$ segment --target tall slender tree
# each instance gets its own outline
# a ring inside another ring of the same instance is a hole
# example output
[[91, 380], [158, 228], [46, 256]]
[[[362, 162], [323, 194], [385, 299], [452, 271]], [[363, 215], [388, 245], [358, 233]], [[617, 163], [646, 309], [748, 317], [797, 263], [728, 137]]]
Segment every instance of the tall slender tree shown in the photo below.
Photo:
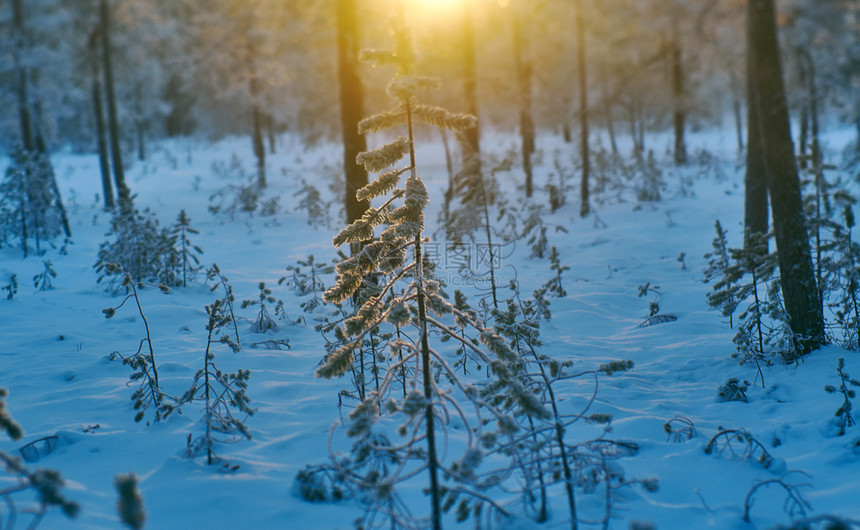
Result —
[[249, 94], [251, 101], [252, 135], [251, 135], [253, 151], [257, 162], [257, 186], [261, 188], [266, 188], [266, 153], [263, 136], [263, 120], [264, 118], [260, 103], [260, 82], [258, 70], [254, 65], [256, 60], [256, 55], [254, 45], [249, 41], [247, 45], [248, 63], [251, 69], [248, 81]]
[[767, 186], [772, 205], [773, 223], [779, 263], [781, 285], [790, 328], [795, 335], [797, 353], [803, 355], [824, 344], [825, 340], [823, 317], [814, 275], [805, 220], [803, 214], [799, 178], [791, 136], [787, 104], [783, 82], [773, 0], [748, 0], [748, 52], [750, 59], [748, 74], [751, 78], [755, 111], [753, 116], [757, 125], [750, 129], [758, 134], [767, 174]]
[[521, 3], [516, 3], [510, 10], [513, 38], [513, 50], [515, 70], [519, 95], [519, 124], [521, 140], [521, 148], [522, 164], [525, 177], [525, 191], [526, 197], [531, 197], [533, 193], [533, 174], [531, 158], [535, 150], [535, 126], [532, 114], [532, 62], [529, 54], [528, 39], [523, 39], [523, 16], [526, 10], [521, 7]]
[[19, 122], [21, 130], [21, 137], [23, 148], [27, 151], [33, 151], [35, 147], [34, 143], [28, 81], [27, 76], [27, 69], [23, 63], [23, 51], [25, 44], [25, 33], [23, 8], [21, 0], [12, 0], [13, 14], [13, 43], [12, 48], [16, 74], [18, 104], [19, 108]]
[[112, 209], [115, 205], [113, 194], [113, 187], [111, 182], [110, 163], [107, 144], [104, 115], [102, 90], [100, 77], [101, 73], [99, 66], [98, 55], [99, 33], [97, 28], [91, 34], [89, 40], [89, 50], [91, 58], [91, 95], [94, 113], [95, 130], [97, 139], [97, 145], [103, 189], [105, 209]]
[[[767, 234], [769, 224], [769, 207], [767, 187], [768, 178], [766, 162], [764, 158], [764, 151], [761, 141], [761, 123], [759, 119], [758, 100], [753, 83], [754, 67], [752, 63], [752, 55], [748, 49], [747, 58], [746, 92], [747, 108], [747, 143], [745, 177], [745, 197], [744, 220], [745, 235], [749, 236], [753, 234]], [[748, 23], [748, 32], [747, 39], [749, 48], [754, 36], [748, 33], [754, 29]], [[745, 249], [752, 240], [748, 237], [745, 240]]]
[[[462, 15], [462, 43], [461, 47], [462, 59], [462, 78], [466, 113], [478, 117], [477, 74], [474, 27], [473, 7], [464, 1]], [[471, 171], [481, 172], [480, 127], [476, 126], [460, 133], [465, 142], [463, 165], [469, 167]]]
[[366, 137], [358, 132], [358, 123], [364, 116], [363, 87], [358, 72], [358, 57], [359, 41], [356, 8], [356, 0], [337, 0], [337, 47], [340, 100], [340, 112], [343, 147], [343, 164], [346, 184], [345, 197], [345, 207], [347, 225], [360, 218], [370, 205], [367, 200], [359, 201], [356, 197], [356, 192], [368, 184], [368, 174], [365, 168], [354, 161], [359, 153], [367, 151]]
[[121, 145], [121, 136], [116, 98], [116, 91], [114, 79], [111, 39], [111, 13], [107, 0], [100, 0], [99, 10], [100, 26], [100, 32], [102, 47], [103, 70], [105, 83], [105, 91], [108, 114], [108, 124], [112, 167], [120, 203], [130, 201], [130, 192], [126, 184], [125, 179]]
[[687, 158], [685, 138], [686, 104], [684, 78], [684, 70], [681, 40], [677, 15], [673, 13], [672, 20], [672, 36], [671, 51], [672, 73], [673, 111], [673, 121], [675, 141], [674, 146], [674, 161], [676, 165], [686, 164]]
[[[29, 45], [28, 34], [24, 18], [24, 10], [21, 0], [12, 0], [13, 16], [13, 34], [12, 53], [16, 76], [21, 136], [21, 145], [27, 157], [38, 157], [39, 175], [30, 174], [31, 168], [25, 168], [23, 176], [28, 182], [25, 187], [31, 203], [37, 196], [50, 197], [50, 206], [56, 207], [64, 233], [67, 238], [72, 236], [67, 215], [48, 154], [47, 147], [40, 124], [41, 112], [41, 105], [38, 97], [33, 96], [31, 86], [37, 78], [37, 71], [29, 66], [23, 56], [25, 47]], [[33, 187], [43, 186], [50, 189], [38, 190]]]
[[580, 153], [582, 166], [581, 181], [581, 201], [580, 216], [585, 217], [590, 213], [589, 192], [589, 179], [590, 167], [588, 109], [587, 78], [586, 49], [584, 15], [584, 0], [577, 0], [576, 11], [577, 53], [580, 111], [579, 109], [580, 131]]

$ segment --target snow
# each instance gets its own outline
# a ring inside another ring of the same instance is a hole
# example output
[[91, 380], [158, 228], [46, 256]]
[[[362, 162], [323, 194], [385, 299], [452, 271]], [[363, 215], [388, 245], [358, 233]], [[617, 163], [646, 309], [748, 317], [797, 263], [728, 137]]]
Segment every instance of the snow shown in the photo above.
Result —
[[[199, 434], [200, 407], [191, 406], [159, 423], [133, 422], [129, 368], [108, 358], [112, 352], [133, 353], [144, 336], [142, 321], [129, 305], [107, 320], [101, 311], [122, 301], [97, 284], [93, 265], [111, 221], [98, 199], [100, 180], [96, 156], [59, 153], [53, 159], [71, 219], [74, 241], [66, 256], [55, 250], [23, 260], [18, 249], [0, 248], [0, 286], [16, 273], [20, 289], [13, 300], [0, 300], [0, 387], [9, 389], [8, 409], [26, 431], [23, 441], [0, 440], [0, 450], [13, 454], [30, 441], [56, 434], [57, 448], [29, 466], [58, 469], [66, 481], [66, 496], [81, 504], [79, 519], [71, 521], [53, 509], [42, 523], [42, 528], [117, 528], [114, 475], [134, 471], [139, 477], [149, 528], [349, 528], [362, 511], [354, 501], [310, 504], [296, 496], [293, 479], [305, 465], [327, 463], [330, 426], [349, 410], [338, 410], [338, 392], [351, 384], [345, 380], [321, 380], [312, 375], [326, 350], [309, 314], [305, 323], [278, 322], [278, 328], [265, 335], [250, 332], [256, 308], [238, 309], [238, 302], [257, 296], [257, 283], [265, 281], [293, 319], [301, 315], [301, 297], [276, 283], [290, 265], [312, 253], [319, 262], [329, 262], [337, 255], [329, 243], [339, 225], [339, 210], [332, 208], [327, 229], [310, 227], [305, 213], [296, 209], [301, 177], [319, 188], [325, 200], [334, 200], [327, 184], [336, 176], [341, 155], [338, 145], [303, 146], [297, 138], [282, 136], [277, 155], [270, 156], [267, 197], [281, 197], [276, 216], [210, 214], [208, 196], [229, 184], [247, 184], [253, 168], [248, 139], [227, 139], [211, 145], [186, 141], [161, 143], [148, 161], [135, 163], [127, 173], [138, 207], [151, 207], [164, 227], [184, 208], [199, 234], [190, 238], [204, 250], [203, 263], [217, 263], [235, 290], [243, 349], [235, 355], [224, 347], [216, 348], [217, 361], [223, 370], [251, 369], [248, 394], [258, 412], [246, 422], [254, 438], [215, 450], [239, 469], [231, 473], [184, 456], [186, 437]], [[567, 297], [552, 299], [552, 322], [542, 324], [543, 352], [586, 371], [610, 360], [633, 359], [633, 371], [600, 378], [594, 412], [613, 414], [611, 438], [637, 442], [640, 453], [617, 461], [628, 478], [658, 478], [660, 489], [651, 493], [635, 485], [619, 489], [610, 528], [627, 528], [631, 521], [648, 521], [660, 528], [767, 528], [790, 521], [783, 509], [784, 493], [773, 487], [757, 491], [749, 525], [742, 520], [745, 496], [754, 484], [797, 469], [785, 479], [797, 485], [812, 507], [808, 514], [860, 519], [859, 427], [851, 427], [844, 437], [834, 437], [827, 426], [842, 397], [825, 393], [825, 384], [837, 384], [836, 359], [845, 357], [847, 373], [860, 374], [859, 356], [831, 345], [804, 358], [799, 365], [775, 365], [765, 369], [765, 389], [756, 378], [756, 367], [737, 365], [729, 324], [707, 305], [703, 273], [717, 218], [729, 230], [730, 246], [737, 246], [742, 231], [743, 175], [737, 168], [732, 136], [715, 132], [692, 135], [689, 150], [706, 149], [719, 158], [724, 179], [694, 176], [692, 189], [681, 192], [681, 178], [699, 174], [699, 167], [674, 169], [657, 150], [667, 187], [661, 202], [609, 201], [592, 205], [606, 226], [579, 217], [575, 190], [567, 191], [568, 204], [544, 220], [568, 229], [546, 234], [569, 269], [562, 277]], [[206, 339], [204, 306], [217, 297], [199, 280], [165, 295], [151, 288], [140, 295], [151, 329], [163, 388], [170, 394], [182, 394], [201, 365]], [[705, 453], [704, 448], [719, 429], [747, 429], [776, 460], [768, 470], [753, 461]], [[505, 254], [500, 272], [502, 286], [516, 275], [526, 295], [551, 278], [548, 260], [531, 258], [523, 241]], [[446, 178], [442, 146], [430, 141], [419, 149], [418, 162], [431, 193], [431, 234]], [[539, 187], [550, 178], [555, 158], [568, 167], [576, 149], [548, 136], [537, 143], [544, 151], [535, 173]], [[550, 522], [540, 525], [523, 516], [499, 524], [505, 528], [569, 528], [562, 489], [554, 488]], [[636, 296], [646, 282], [659, 286], [661, 312], [678, 316], [676, 321], [640, 328], [654, 295]], [[748, 403], [716, 401], [717, 388], [730, 377], [749, 380]], [[678, 416], [693, 423], [696, 435], [684, 443], [669, 441], [662, 425]], [[49, 291], [35, 291], [31, 278], [43, 269], [42, 259], [51, 260], [58, 275]], [[592, 388], [584, 381], [559, 387], [567, 407], [588, 398]], [[513, 137], [486, 135], [483, 147], [499, 159], [516, 144]], [[596, 494], [578, 493], [583, 518], [600, 518], [603, 499]], [[247, 172], [245, 180], [213, 170], [213, 162], [228, 166], [235, 154]], [[254, 349], [247, 345], [267, 339], [288, 339], [290, 350]], [[519, 172], [501, 174], [502, 189], [513, 199]], [[430, 503], [420, 492], [420, 483], [407, 496], [423, 514]], [[823, 140], [837, 154], [849, 137], [842, 131]], [[596, 426], [583, 426], [567, 434], [571, 437], [593, 436]], [[447, 516], [446, 527], [457, 527], [452, 516]], [[650, 139], [661, 150], [668, 142]]]

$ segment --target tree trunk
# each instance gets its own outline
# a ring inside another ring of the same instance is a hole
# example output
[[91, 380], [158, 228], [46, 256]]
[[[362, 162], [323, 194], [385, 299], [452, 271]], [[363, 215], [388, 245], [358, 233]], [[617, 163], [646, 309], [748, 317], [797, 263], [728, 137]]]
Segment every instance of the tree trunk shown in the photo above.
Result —
[[604, 104], [604, 109], [607, 131], [609, 137], [611, 150], [612, 154], [617, 156], [619, 153], [616, 137], [614, 123], [612, 113], [612, 103], [607, 100]]
[[94, 109], [97, 141], [98, 153], [102, 180], [105, 205], [105, 209], [113, 209], [115, 205], [113, 194], [113, 188], [111, 180], [110, 165], [104, 118], [102, 96], [100, 83], [97, 77], [94, 77], [92, 85], [92, 96]]
[[741, 99], [738, 93], [739, 90], [737, 77], [732, 69], [730, 72], [730, 78], [732, 97], [732, 105], [735, 124], [737, 143], [739, 153], [744, 151], [744, 147], [742, 109], [742, 104]]
[[134, 99], [134, 113], [135, 117], [134, 121], [137, 146], [138, 160], [142, 162], [146, 160], [146, 118], [145, 120], [142, 99], [142, 95], [143, 87], [141, 82], [137, 82], [134, 87], [133, 97]]
[[771, 201], [782, 291], [790, 328], [795, 335], [795, 345], [799, 354], [805, 354], [825, 344], [823, 316], [816, 286], [802, 206], [797, 164], [795, 159], [782, 75], [773, 0], [748, 0], [748, 52], [751, 56], [749, 74], [756, 99], [756, 117], [759, 124], [760, 146], [764, 153], [764, 159], [767, 170], [767, 185]]
[[343, 164], [345, 179], [345, 210], [348, 224], [360, 219], [369, 206], [369, 201], [358, 201], [355, 196], [357, 191], [368, 184], [368, 175], [366, 169], [355, 161], [357, 154], [367, 150], [366, 137], [358, 133], [358, 124], [364, 115], [363, 88], [358, 72], [358, 51], [359, 47], [358, 26], [356, 12], [356, 0], [337, 0], [337, 46], [340, 98], [340, 112], [343, 147]]
[[[805, 50], [801, 50], [801, 58], [806, 64], [806, 87], [808, 91], [806, 108], [809, 117], [810, 153], [808, 162], [814, 173], [814, 181], [816, 193], [816, 216], [821, 219], [822, 202], [824, 202], [825, 211], [829, 211], [826, 195], [826, 183], [824, 179], [824, 171], [819, 136], [819, 114], [817, 89], [815, 77], [815, 64], [811, 56]], [[820, 226], [815, 227], [815, 260], [816, 280], [819, 302], [822, 306], [823, 313], [823, 289], [824, 285], [822, 255], [823, 251], [821, 241]]]
[[138, 149], [138, 161], [146, 161], [146, 125], [144, 120], [136, 120], [135, 124], [136, 126], [137, 139]]
[[685, 105], [686, 107], [685, 96], [682, 54], [679, 32], [677, 28], [677, 19], [673, 23], [672, 64], [672, 80], [673, 100], [674, 106], [673, 113], [674, 135], [674, 161], [676, 165], [684, 165], [687, 161], [687, 157], [685, 141], [685, 126], [686, 116]]
[[92, 85], [91, 90], [99, 160], [104, 195], [105, 209], [112, 209], [115, 205], [112, 187], [105, 127], [100, 73], [97, 59], [98, 55], [97, 50], [99, 35], [97, 30], [90, 35], [89, 47], [92, 58], [91, 69]]
[[751, 56], [748, 51], [747, 61], [747, 143], [745, 177], [745, 202], [744, 219], [745, 235], [744, 246], [748, 249], [748, 240], [746, 236], [753, 234], [766, 234], [768, 230], [768, 217], [767, 168], [761, 138], [762, 134], [758, 108], [758, 98], [755, 93], [753, 82], [754, 69]]
[[276, 129], [276, 125], [274, 117], [271, 113], [266, 113], [266, 131], [268, 140], [269, 148], [269, 153], [273, 155], [276, 153], [276, 135], [277, 137]]
[[25, 36], [23, 10], [21, 0], [12, 0], [14, 29], [13, 30], [13, 58], [15, 70], [17, 74], [17, 92], [22, 145], [27, 152], [32, 152], [34, 149], [29, 95], [27, 77], [27, 70], [24, 66], [22, 58]]
[[262, 189], [266, 187], [266, 181], [265, 160], [266, 154], [262, 128], [263, 128], [264, 113], [261, 110], [259, 102], [259, 84], [258, 73], [253, 65], [255, 61], [255, 51], [253, 46], [250, 42], [247, 44], [248, 64], [251, 65], [251, 75], [249, 81], [249, 91], [251, 102], [252, 131], [251, 135], [253, 151], [257, 162], [257, 186]]
[[110, 12], [107, 0], [100, 0], [100, 17], [104, 75], [105, 79], [105, 89], [107, 102], [109, 137], [110, 142], [112, 167], [120, 203], [130, 200], [130, 192], [125, 182], [124, 170], [122, 158], [119, 122], [116, 101], [111, 51], [110, 30]]
[[528, 52], [524, 49], [526, 42], [522, 37], [522, 25], [521, 21], [522, 11], [511, 9], [513, 32], [513, 51], [515, 68], [520, 99], [519, 120], [521, 140], [521, 149], [523, 169], [525, 177], [525, 191], [526, 197], [531, 197], [533, 193], [533, 176], [531, 156], [535, 150], [535, 129], [531, 109], [532, 94], [531, 89], [532, 65], [530, 59], [524, 57]]
[[444, 193], [443, 210], [445, 224], [447, 223], [450, 215], [450, 204], [454, 196], [454, 178], [455, 174], [453, 168], [453, 162], [448, 140], [447, 131], [443, 128], [439, 129], [441, 135], [445, 157], [446, 167], [448, 179], [447, 182], [447, 188]]
[[[47, 146], [39, 126], [41, 119], [41, 105], [38, 98], [32, 98], [30, 87], [29, 70], [24, 64], [22, 56], [26, 38], [23, 8], [20, 0], [13, 0], [13, 61], [17, 74], [17, 87], [22, 144], [28, 155], [38, 153], [45, 157], [49, 165]], [[49, 178], [51, 189], [61, 218], [61, 222], [66, 238], [71, 237], [70, 224], [52, 168]], [[35, 235], [37, 239], [37, 251], [39, 246], [38, 230]], [[26, 258], [26, 235], [24, 243]], [[34, 73], [34, 84], [38, 76]], [[22, 229], [26, 233], [26, 226]]]
[[576, 22], [579, 93], [580, 145], [580, 153], [582, 165], [581, 182], [581, 201], [580, 216], [585, 217], [590, 213], [589, 194], [589, 175], [590, 171], [589, 148], [588, 102], [586, 68], [586, 56], [585, 31], [583, 11], [583, 0], [577, 0]]
[[[801, 169], [806, 169], [808, 166], [809, 128], [809, 123], [810, 101], [805, 93], [801, 90], [800, 117], [800, 129], [797, 152], [798, 152], [798, 164]], [[802, 88], [808, 86], [808, 72], [806, 60], [801, 49], [796, 49], [796, 55], [798, 66], [798, 81]]]
[[[463, 4], [462, 49], [463, 87], [466, 113], [477, 116], [478, 110], [476, 64], [472, 10], [470, 6]], [[481, 157], [479, 126], [467, 130], [462, 133], [465, 143], [465, 149], [463, 155], [463, 165], [467, 167], [469, 158], [474, 157], [476, 170], [480, 173], [481, 169], [480, 155]]]
[[[253, 149], [257, 162], [257, 186], [262, 189], [266, 187], [266, 182], [265, 159], [266, 155], [262, 131], [262, 114], [258, 105], [255, 101], [252, 105], [252, 137]], [[252, 85], [256, 85], [255, 80], [252, 80]]]

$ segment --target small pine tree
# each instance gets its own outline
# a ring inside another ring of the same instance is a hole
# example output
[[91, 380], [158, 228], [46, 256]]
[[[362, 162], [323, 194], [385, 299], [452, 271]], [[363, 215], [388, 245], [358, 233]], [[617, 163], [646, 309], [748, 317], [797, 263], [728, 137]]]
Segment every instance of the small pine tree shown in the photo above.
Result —
[[845, 366], [845, 359], [841, 356], [838, 360], [837, 373], [840, 379], [840, 384], [838, 387], [831, 385], [825, 385], [825, 392], [832, 394], [841, 394], [843, 398], [843, 402], [834, 415], [834, 422], [837, 426], [838, 432], [838, 437], [844, 435], [848, 427], [855, 425], [855, 421], [852, 415], [852, 400], [856, 395], [856, 391], [851, 387], [860, 387], [860, 381], [853, 378], [844, 370]]
[[[189, 235], [195, 235], [200, 233], [191, 226], [191, 222], [185, 211], [181, 210], [174, 225], [169, 230], [169, 237], [175, 243], [174, 252], [170, 253], [171, 259], [165, 268], [172, 271], [177, 271], [181, 280], [181, 286], [186, 287], [189, 280], [193, 280], [197, 273], [202, 269], [199, 256], [203, 254], [203, 250], [189, 240]], [[171, 286], [177, 286], [179, 279], [174, 282]]]
[[560, 264], [560, 260], [557, 248], [553, 245], [549, 258], [550, 264], [550, 268], [554, 273], [554, 277], [546, 283], [543, 288], [543, 292], [551, 296], [563, 298], [567, 296], [567, 294], [563, 287], [562, 280], [562, 274], [566, 271], [570, 270], [570, 266], [563, 266]]
[[119, 474], [115, 478], [115, 485], [118, 495], [117, 511], [121, 521], [124, 525], [133, 530], [140, 530], [144, 528], [146, 515], [143, 503], [143, 499], [137, 487], [137, 478], [133, 472], [126, 475]]
[[[214, 344], [219, 342], [228, 346], [235, 352], [239, 350], [238, 345], [233, 342], [229, 334], [223, 334], [221, 330], [230, 325], [232, 317], [226, 313], [222, 300], [217, 300], [205, 308], [208, 318], [206, 329], [208, 333], [206, 348], [204, 352], [204, 366], [196, 373], [191, 387], [180, 400], [180, 404], [186, 404], [198, 401], [203, 403], [203, 415], [204, 433], [194, 439], [189, 435], [187, 451], [188, 456], [193, 458], [205, 451], [209, 466], [215, 461], [213, 449], [216, 442], [225, 443], [234, 443], [244, 439], [250, 439], [251, 435], [244, 423], [255, 412], [250, 406], [250, 401], [246, 393], [250, 371], [241, 369], [234, 373], [222, 372], [215, 364]], [[246, 416], [241, 420], [235, 415], [237, 411]]]
[[[164, 277], [162, 263], [165, 257], [173, 254], [173, 243], [164, 231], [160, 230], [158, 221], [154, 214], [147, 209], [139, 211], [128, 201], [123, 201], [112, 217], [111, 228], [107, 235], [109, 240], [100, 245], [97, 262], [94, 266], [98, 274], [98, 282], [108, 281], [109, 289], [118, 292], [123, 286], [125, 274], [129, 275], [135, 280], [141, 282], [159, 282]], [[121, 269], [114, 266], [120, 265]]]
[[[498, 309], [498, 301], [496, 271], [497, 263], [500, 259], [498, 240], [491, 224], [492, 209], [500, 195], [495, 177], [497, 173], [509, 170], [512, 163], [507, 159], [500, 165], [494, 168], [486, 176], [481, 169], [481, 164], [476, 153], [467, 157], [463, 168], [453, 179], [454, 193], [459, 199], [459, 204], [451, 210], [445, 224], [446, 237], [456, 245], [462, 245], [467, 237], [475, 240], [474, 232], [482, 231], [483, 247], [482, 251], [486, 253], [481, 259], [488, 267], [487, 274], [490, 280], [489, 290], [494, 308]], [[463, 149], [470, 149], [462, 140]]]
[[6, 404], [5, 399], [8, 395], [8, 391], [4, 388], [0, 388], [0, 428], [14, 441], [20, 440], [23, 435], [23, 431], [21, 427], [11, 416], [6, 408]]
[[[470, 362], [475, 365], [475, 369], [480, 370], [482, 366], [478, 358], [472, 355], [471, 349], [466, 345], [467, 341], [471, 341], [476, 346], [480, 344], [478, 340], [466, 334], [471, 330], [469, 323], [471, 321], [478, 321], [478, 313], [468, 304], [467, 297], [459, 290], [455, 290], [453, 305], [458, 311], [468, 316], [472, 320], [468, 321], [461, 318], [455, 318], [456, 331], [460, 336], [456, 349], [454, 353], [456, 360], [453, 366], [455, 371], [461, 368], [463, 375], [468, 375], [468, 365]], [[440, 341], [445, 342], [453, 340], [449, 335], [443, 335]]]
[[843, 219], [844, 225], [836, 225], [832, 232], [832, 255], [824, 262], [826, 285], [834, 287], [828, 305], [833, 311], [842, 336], [841, 345], [848, 350], [860, 350], [860, 302], [856, 293], [860, 287], [860, 244], [853, 241], [852, 232], [855, 222], [852, 207], [854, 201], [853, 197], [837, 192], [834, 197], [842, 206]]
[[238, 330], [238, 325], [234, 309], [235, 298], [232, 287], [227, 277], [222, 274], [217, 263], [213, 263], [211, 268], [206, 270], [207, 281], [214, 281], [213, 285], [209, 288], [211, 292], [215, 292], [220, 286], [224, 291], [224, 295], [220, 300], [225, 309], [231, 318], [230, 325], [233, 328], [235, 336], [235, 345], [241, 346]]
[[[343, 475], [365, 489], [369, 506], [358, 526], [370, 528], [381, 514], [391, 519], [391, 525], [422, 525], [439, 530], [444, 510], [466, 505], [477, 509], [468, 513], [481, 514], [481, 506], [489, 506], [485, 512], [505, 513], [501, 507], [480, 493], [478, 468], [482, 461], [482, 444], [497, 437], [482, 432], [492, 426], [463, 414], [463, 407], [488, 410], [496, 418], [501, 437], [510, 436], [509, 421], [462, 381], [431, 343], [431, 329], [469, 347], [482, 363], [488, 364], [494, 377], [506, 380], [503, 391], [536, 413], [542, 408], [506, 368], [515, 358], [507, 344], [492, 330], [484, 327], [446, 301], [428, 269], [432, 266], [424, 255], [424, 208], [429, 200], [426, 187], [418, 175], [413, 130], [416, 121], [455, 131], [473, 127], [476, 119], [418, 103], [418, 92], [438, 86], [438, 81], [413, 74], [415, 57], [404, 21], [403, 5], [398, 1], [394, 19], [395, 50], [363, 52], [364, 59], [397, 66], [397, 74], [388, 86], [388, 94], [398, 102], [395, 108], [363, 120], [358, 127], [363, 134], [405, 126], [407, 135], [374, 150], [359, 154], [356, 161], [370, 171], [383, 173], [357, 193], [357, 200], [381, 200], [334, 238], [334, 246], [351, 245], [356, 251], [337, 265], [337, 281], [323, 296], [328, 303], [342, 304], [355, 299], [355, 309], [335, 332], [339, 344], [329, 352], [316, 375], [327, 378], [348, 374], [370, 335], [383, 327], [393, 328], [388, 365], [380, 375], [379, 389], [368, 393], [351, 414], [346, 434], [354, 441], [353, 452], [362, 456]], [[430, 519], [418, 521], [397, 493], [396, 485], [419, 472], [429, 479]], [[468, 442], [459, 459], [444, 464], [437, 445], [439, 437], [449, 430], [447, 422], [455, 414], [468, 424]], [[482, 348], [466, 340], [440, 320], [449, 313], [464, 320], [479, 338]], [[405, 397], [395, 399], [391, 386], [405, 375], [401, 368], [409, 364], [416, 367], [404, 385]], [[442, 371], [453, 387], [444, 390], [435, 372]], [[383, 431], [396, 417], [403, 420], [393, 433]], [[403, 157], [409, 157], [405, 167], [394, 168]], [[405, 184], [399, 188], [402, 175], [407, 174]]]
[[[714, 241], [714, 252], [705, 255], [710, 259], [705, 281], [716, 279], [712, 292], [708, 294], [708, 302], [711, 307], [720, 309], [723, 315], [731, 317], [738, 307], [742, 307], [734, 340], [737, 347], [737, 355], [741, 363], [754, 362], [764, 385], [764, 376], [760, 363], [770, 364], [769, 355], [779, 353], [786, 362], [796, 360], [794, 337], [788, 325], [780, 295], [776, 253], [767, 253], [769, 234], [747, 234], [745, 246], [741, 249], [725, 248], [725, 233], [717, 223], [718, 236]], [[725, 258], [724, 250], [728, 252], [729, 260]]]
[[64, 213], [54, 181], [53, 169], [47, 155], [39, 152], [30, 152], [20, 148], [11, 153], [11, 162], [0, 185], [0, 223], [3, 227], [3, 231], [20, 238], [24, 258], [30, 254], [28, 240], [33, 239], [37, 254], [41, 252], [41, 244], [59, 236], [64, 228]]
[[[12, 484], [1, 491], [6, 511], [4, 515], [8, 527], [13, 527], [19, 513], [33, 515], [28, 528], [32, 529], [37, 527], [50, 508], [58, 507], [66, 517], [74, 519], [78, 514], [81, 506], [66, 498], [61, 489], [64, 485], [64, 480], [58, 471], [51, 469], [38, 469], [32, 472], [22, 464], [20, 458], [8, 455], [5, 451], [0, 451], [0, 460]], [[0, 388], [0, 431], [4, 432], [13, 440], [19, 440], [23, 435], [23, 429], [10, 415], [6, 409], [5, 398], [9, 392], [4, 388]], [[18, 510], [15, 500], [15, 494], [27, 490], [35, 492], [38, 504], [35, 509]]]
[[[135, 421], [139, 422], [144, 418], [147, 409], [153, 409], [155, 423], [166, 417], [177, 408], [171, 403], [177, 400], [163, 392], [160, 385], [149, 323], [143, 311], [139, 293], [144, 284], [133, 280], [130, 274], [126, 273], [120, 265], [110, 264], [105, 266], [106, 274], [119, 275], [124, 279], [120, 287], [132, 291], [116, 306], [103, 309], [106, 318], [112, 318], [125, 303], [133, 299], [143, 322], [146, 336], [141, 340], [137, 352], [129, 356], [124, 356], [117, 351], [112, 354], [111, 359], [121, 358], [124, 364], [132, 368], [131, 381], [139, 381], [138, 387], [131, 396], [135, 413]], [[156, 286], [164, 292], [168, 291], [165, 286]]]
[[9, 283], [1, 288], [7, 292], [6, 299], [9, 300], [13, 300], [18, 290], [18, 283], [16, 274], [11, 274], [9, 278]]
[[301, 296], [312, 296], [307, 300], [303, 301], [300, 305], [305, 312], [311, 312], [322, 304], [321, 293], [327, 290], [322, 280], [322, 275], [329, 275], [334, 273], [334, 266], [317, 263], [313, 255], [309, 255], [306, 260], [298, 260], [297, 265], [289, 265], [286, 269], [289, 275], [282, 277], [277, 281], [279, 285], [285, 285], [294, 290]]
[[[496, 405], [507, 412], [519, 425], [518, 442], [521, 446], [522, 459], [519, 464], [526, 499], [534, 502], [534, 487], [539, 488], [540, 497], [536, 519], [540, 522], [547, 518], [547, 500], [549, 488], [562, 483], [566, 494], [571, 527], [577, 529], [579, 520], [574, 486], [581, 485], [587, 490], [594, 489], [601, 481], [605, 488], [605, 521], [609, 520], [613, 488], [630, 483], [607, 471], [605, 457], [607, 453], [594, 449], [595, 444], [603, 443], [633, 454], [635, 449], [605, 438], [610, 429], [611, 416], [603, 414], [587, 415], [594, 398], [581, 410], [572, 413], [562, 408], [557, 392], [558, 384], [585, 377], [593, 377], [596, 396], [598, 374], [609, 376], [630, 370], [634, 362], [627, 360], [613, 361], [600, 365], [598, 369], [569, 373], [571, 362], [560, 362], [541, 352], [540, 321], [548, 310], [536, 299], [522, 301], [517, 283], [511, 282], [512, 298], [508, 299], [506, 310], [494, 312], [495, 327], [498, 333], [507, 340], [512, 351], [516, 352], [518, 361], [507, 366], [513, 377], [532, 392], [535, 400], [543, 405], [543, 410], [536, 410], [504, 397], [500, 384], [504, 384], [501, 380], [487, 384], [481, 392]], [[581, 420], [604, 426], [604, 433], [594, 440], [570, 442], [567, 435], [573, 425]]]
[[257, 299], [251, 299], [243, 300], [241, 306], [243, 309], [255, 306], [259, 306], [259, 311], [252, 325], [251, 329], [253, 333], [264, 333], [277, 327], [276, 323], [271, 317], [266, 304], [275, 304], [276, 300], [272, 295], [271, 289], [265, 286], [265, 282], [259, 282], [258, 286], [259, 294]]
[[38, 273], [33, 277], [34, 287], [41, 291], [52, 289], [52, 279], [57, 277], [57, 274], [53, 266], [52, 262], [48, 260], [43, 260], [43, 266], [44, 268], [42, 272]]

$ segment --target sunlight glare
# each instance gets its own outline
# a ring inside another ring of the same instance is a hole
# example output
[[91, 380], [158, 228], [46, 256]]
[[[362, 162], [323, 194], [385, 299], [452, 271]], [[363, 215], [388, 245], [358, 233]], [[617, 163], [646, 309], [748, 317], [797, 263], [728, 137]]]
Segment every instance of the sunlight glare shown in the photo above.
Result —
[[467, 0], [410, 0], [409, 2], [413, 7], [414, 14], [420, 17], [428, 17], [437, 18], [456, 15], [460, 11]]

